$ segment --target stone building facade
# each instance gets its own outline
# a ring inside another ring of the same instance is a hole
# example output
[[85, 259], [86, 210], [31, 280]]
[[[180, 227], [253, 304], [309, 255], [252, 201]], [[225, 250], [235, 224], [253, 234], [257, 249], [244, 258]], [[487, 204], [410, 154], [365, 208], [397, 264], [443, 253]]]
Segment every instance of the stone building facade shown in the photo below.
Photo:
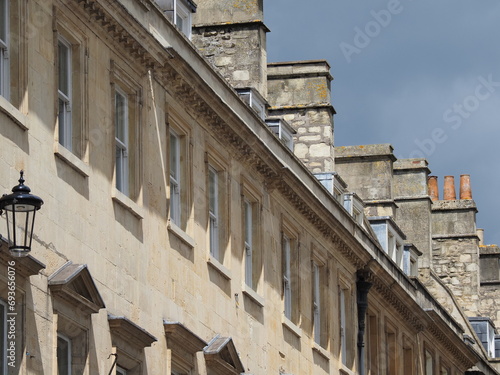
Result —
[[[267, 64], [261, 1], [120, 0], [37, 0], [0, 3], [3, 29], [0, 110], [0, 188], [7, 193], [24, 169], [26, 184], [46, 202], [37, 215], [31, 254], [18, 259], [9, 253], [4, 214], [1, 220], [0, 311], [2, 319], [0, 360], [3, 374], [233, 375], [246, 374], [497, 374], [457, 304], [449, 308], [450, 290], [444, 282], [429, 283], [433, 247], [419, 237], [411, 247], [399, 242], [413, 236], [410, 226], [397, 220], [411, 217], [397, 207], [430, 204], [425, 188], [407, 191], [401, 179], [421, 180], [426, 168], [423, 161], [395, 166], [399, 187], [393, 187], [394, 158], [388, 145], [370, 153], [370, 169], [380, 177], [370, 180], [342, 168], [344, 151], [333, 148], [333, 108], [330, 102], [330, 69], [325, 61]], [[283, 141], [284, 132], [291, 130], [295, 144]], [[368, 220], [375, 215], [381, 226], [375, 231]], [[409, 265], [421, 266], [420, 278]], [[383, 192], [367, 185], [377, 182]], [[353, 160], [366, 161], [361, 152]]]
[[[493, 368], [499, 369], [500, 340], [496, 334], [496, 327], [498, 323], [498, 308], [495, 304], [495, 298], [499, 296], [495, 289], [498, 284], [498, 247], [494, 245], [485, 246], [482, 242], [482, 231], [476, 228], [476, 219], [477, 207], [473, 200], [469, 175], [460, 176], [459, 194], [456, 194], [454, 176], [445, 176], [443, 192], [441, 196], [437, 176], [431, 176], [426, 160], [420, 159], [397, 160], [390, 145], [366, 145], [336, 148], [336, 167], [350, 188], [360, 195], [366, 205], [365, 211], [370, 222], [374, 223], [382, 216], [386, 215], [394, 220], [405, 235], [405, 241], [416, 247], [421, 254], [418, 259], [419, 279], [440, 303], [456, 320], [469, 327], [469, 333], [476, 343], [482, 343], [479, 349]], [[484, 340], [483, 334], [489, 330], [490, 343]], [[484, 322], [484, 327], [478, 328], [478, 321]]]

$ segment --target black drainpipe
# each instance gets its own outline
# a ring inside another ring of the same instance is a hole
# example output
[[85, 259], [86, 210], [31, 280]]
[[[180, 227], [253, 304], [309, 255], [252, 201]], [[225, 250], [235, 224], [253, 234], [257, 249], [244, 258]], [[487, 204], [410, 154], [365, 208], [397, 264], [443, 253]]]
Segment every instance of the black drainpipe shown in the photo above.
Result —
[[368, 277], [368, 272], [364, 271], [358, 271], [357, 275], [358, 277], [356, 284], [357, 294], [357, 301], [358, 323], [358, 340], [357, 340], [359, 364], [359, 375], [365, 375], [365, 345], [364, 340], [365, 326], [366, 313], [368, 305], [368, 292], [372, 286], [371, 282], [367, 281]]

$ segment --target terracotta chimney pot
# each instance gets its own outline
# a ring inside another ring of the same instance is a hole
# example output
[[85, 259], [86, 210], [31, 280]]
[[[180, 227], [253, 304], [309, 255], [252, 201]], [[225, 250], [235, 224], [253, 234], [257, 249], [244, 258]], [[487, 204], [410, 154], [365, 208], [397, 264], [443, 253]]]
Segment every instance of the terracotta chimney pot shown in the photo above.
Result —
[[444, 200], [456, 200], [456, 192], [455, 187], [454, 176], [445, 176], [444, 179]]
[[429, 176], [428, 179], [428, 194], [433, 202], [439, 200], [439, 197], [438, 180], [437, 176]]
[[470, 181], [470, 175], [465, 174], [460, 176], [460, 199], [464, 199], [468, 200], [472, 199], [472, 195]]

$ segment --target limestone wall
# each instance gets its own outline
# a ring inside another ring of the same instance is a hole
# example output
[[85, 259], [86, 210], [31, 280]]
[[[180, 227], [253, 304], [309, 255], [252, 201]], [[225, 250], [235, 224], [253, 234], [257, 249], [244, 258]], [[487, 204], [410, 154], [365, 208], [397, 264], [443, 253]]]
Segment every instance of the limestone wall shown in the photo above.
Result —
[[329, 71], [330, 67], [326, 61], [299, 61], [284, 63], [274, 63], [268, 65], [268, 100], [270, 105], [269, 114], [275, 116], [283, 116], [296, 132], [294, 139], [294, 153], [313, 173], [328, 172], [335, 172], [334, 153], [334, 137], [333, 120], [334, 110], [330, 103], [331, 98], [330, 85], [332, 78]]
[[431, 235], [432, 231], [431, 224], [431, 201], [428, 196], [427, 187], [427, 178], [429, 171], [426, 160], [420, 159], [405, 159], [394, 162], [394, 175], [393, 192], [395, 201], [398, 207], [397, 214], [397, 220], [398, 224], [406, 235], [408, 242], [413, 243], [422, 254], [419, 258], [419, 267], [430, 267], [431, 261]]
[[260, 20], [240, 23], [226, 22], [222, 24], [207, 24], [193, 28], [192, 40], [202, 55], [206, 57], [230, 84], [236, 88], [255, 87], [264, 98], [267, 96], [266, 65], [267, 61], [266, 48], [266, 35], [267, 29]]
[[[347, 183], [349, 188], [353, 190], [365, 201], [391, 201], [393, 197], [393, 164], [396, 159], [393, 153], [392, 146], [385, 144], [379, 145], [345, 146], [335, 148], [336, 167], [339, 173]], [[393, 212], [390, 216], [394, 216]]]
[[230, 21], [235, 23], [240, 22], [245, 22], [253, 20], [263, 20], [263, 0], [228, 0], [224, 1], [218, 0], [198, 0], [194, 2], [197, 4], [197, 11], [194, 15], [194, 24], [204, 24], [221, 23]]

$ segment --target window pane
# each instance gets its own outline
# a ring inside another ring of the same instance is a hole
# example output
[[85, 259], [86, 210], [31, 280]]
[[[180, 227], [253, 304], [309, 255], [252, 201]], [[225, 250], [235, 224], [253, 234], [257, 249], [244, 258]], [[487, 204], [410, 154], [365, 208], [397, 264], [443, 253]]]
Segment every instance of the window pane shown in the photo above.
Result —
[[180, 29], [183, 31], [184, 31], [184, 21], [182, 17], [178, 12], [176, 15], [176, 24], [179, 28]]
[[70, 365], [71, 366], [70, 360], [71, 348], [70, 341], [62, 337], [58, 337], [57, 342], [57, 355], [58, 375], [71, 375]]
[[70, 50], [67, 44], [60, 40], [58, 44], [59, 66], [59, 90], [64, 94], [69, 97], [70, 91], [70, 73], [71, 69], [70, 64]]
[[177, 181], [179, 181], [179, 166], [180, 162], [179, 147], [179, 140], [178, 136], [174, 133], [170, 132], [170, 173], [173, 178]]
[[346, 346], [347, 342], [346, 337], [347, 334], [346, 329], [346, 297], [344, 289], [340, 289], [339, 301], [340, 307], [340, 319], [341, 347], [341, 351], [342, 363], [347, 366], [347, 350]]
[[245, 241], [248, 245], [250, 248], [252, 245], [252, 206], [250, 202], [246, 201], [245, 201], [244, 205], [245, 225]]
[[127, 100], [125, 96], [118, 92], [116, 92], [115, 97], [115, 134], [116, 138], [120, 140], [122, 143], [126, 144], [127, 128], [126, 130], [127, 120]]
[[4, 43], [2, 44], [7, 45], [8, 33], [8, 0], [0, 0], [0, 40]]
[[210, 167], [209, 172], [209, 206], [210, 212], [216, 216], [217, 216], [218, 192], [217, 175], [217, 171]]
[[284, 314], [288, 319], [292, 319], [292, 302], [291, 279], [291, 248], [290, 239], [284, 235], [283, 240], [283, 276], [284, 298]]

